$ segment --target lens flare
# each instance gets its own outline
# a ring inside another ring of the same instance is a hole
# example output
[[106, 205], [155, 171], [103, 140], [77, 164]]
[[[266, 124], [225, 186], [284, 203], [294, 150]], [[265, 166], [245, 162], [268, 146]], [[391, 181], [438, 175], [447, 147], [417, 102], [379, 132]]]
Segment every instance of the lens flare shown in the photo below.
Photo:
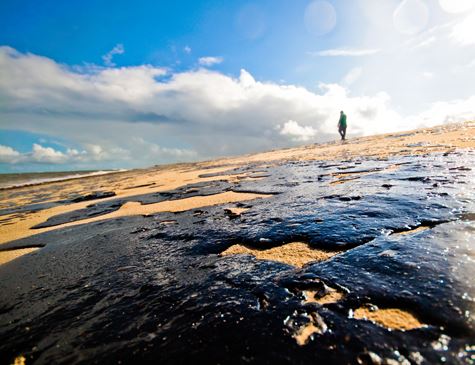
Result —
[[308, 32], [314, 35], [320, 36], [330, 32], [336, 25], [337, 18], [335, 9], [329, 2], [325, 1], [313, 1], [306, 7], [304, 16], [304, 20], [305, 26]]
[[399, 32], [406, 35], [413, 35], [418, 33], [426, 27], [429, 19], [429, 11], [427, 6], [422, 0], [403, 0], [395, 10], [393, 14], [393, 22], [396, 29]]

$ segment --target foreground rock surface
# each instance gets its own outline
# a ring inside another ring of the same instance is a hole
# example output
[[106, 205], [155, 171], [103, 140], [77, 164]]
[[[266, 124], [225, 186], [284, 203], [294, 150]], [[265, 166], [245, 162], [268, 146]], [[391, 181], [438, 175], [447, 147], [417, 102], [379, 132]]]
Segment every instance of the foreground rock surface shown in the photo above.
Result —
[[[22, 355], [28, 363], [48, 364], [137, 363], [183, 364], [187, 363], [342, 364], [469, 364], [474, 362], [475, 336], [475, 222], [475, 151], [461, 150], [452, 152], [386, 157], [353, 157], [343, 161], [278, 161], [272, 164], [255, 162], [239, 168], [239, 172], [260, 178], [237, 180], [233, 182], [217, 180], [194, 184], [159, 194], [143, 194], [136, 200], [146, 204], [231, 191], [263, 194], [268, 197], [238, 203], [212, 206], [180, 212], [116, 218], [68, 227], [60, 225], [119, 209], [128, 199], [115, 198], [50, 218], [41, 227], [55, 226], [59, 228], [0, 245], [2, 250], [42, 247], [0, 267], [0, 358], [10, 362]], [[260, 260], [253, 250], [264, 251], [295, 243], [304, 243], [314, 250], [337, 253], [299, 267], [280, 261], [283, 250], [273, 259]], [[221, 255], [234, 245], [246, 247], [251, 254]]]

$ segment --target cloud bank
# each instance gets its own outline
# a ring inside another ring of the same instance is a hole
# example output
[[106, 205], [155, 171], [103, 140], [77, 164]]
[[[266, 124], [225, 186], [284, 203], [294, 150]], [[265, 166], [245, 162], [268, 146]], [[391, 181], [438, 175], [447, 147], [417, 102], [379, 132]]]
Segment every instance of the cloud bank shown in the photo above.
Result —
[[[21, 153], [10, 146], [0, 146], [0, 162], [14, 164], [33, 162], [47, 164], [69, 164], [73, 166], [102, 167], [124, 167], [144, 166], [160, 163], [193, 160], [233, 154], [253, 152], [305, 142], [317, 142], [337, 138], [336, 125], [340, 110], [345, 110], [349, 119], [349, 135], [365, 135], [415, 128], [474, 117], [475, 97], [430, 105], [422, 114], [404, 117], [394, 109], [389, 94], [381, 92], [368, 96], [352, 96], [348, 89], [338, 84], [320, 84], [316, 93], [300, 86], [257, 81], [244, 69], [237, 78], [206, 69], [191, 70], [186, 72], [170, 73], [167, 69], [149, 65], [103, 68], [95, 66], [68, 67], [46, 57], [20, 52], [8, 47], [0, 47], [0, 100], [0, 116], [3, 129], [30, 131], [60, 138], [80, 147], [58, 150], [36, 143], [28, 153]], [[362, 72], [358, 69], [347, 77], [346, 83], [351, 83]]]

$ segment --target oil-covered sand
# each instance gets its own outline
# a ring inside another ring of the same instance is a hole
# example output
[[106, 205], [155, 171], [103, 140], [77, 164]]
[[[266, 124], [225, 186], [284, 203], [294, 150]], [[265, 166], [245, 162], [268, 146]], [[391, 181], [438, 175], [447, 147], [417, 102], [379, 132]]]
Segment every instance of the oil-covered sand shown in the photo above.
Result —
[[427, 364], [472, 364], [475, 360], [475, 124], [467, 123], [422, 130], [305, 147], [196, 164], [174, 165], [0, 191], [0, 357], [3, 363], [21, 362], [42, 364], [63, 363], [165, 363]]

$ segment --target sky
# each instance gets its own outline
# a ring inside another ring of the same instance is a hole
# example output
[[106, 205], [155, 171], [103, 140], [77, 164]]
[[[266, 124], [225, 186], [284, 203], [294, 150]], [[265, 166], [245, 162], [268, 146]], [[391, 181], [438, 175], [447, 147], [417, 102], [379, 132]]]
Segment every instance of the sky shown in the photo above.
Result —
[[399, 131], [475, 119], [475, 0], [273, 0], [225, 1], [221, 0], [123, 1], [1, 0], [0, 5], [0, 173], [147, 167], [158, 164], [201, 160], [338, 139], [337, 125], [340, 109], [348, 115], [348, 137]]

